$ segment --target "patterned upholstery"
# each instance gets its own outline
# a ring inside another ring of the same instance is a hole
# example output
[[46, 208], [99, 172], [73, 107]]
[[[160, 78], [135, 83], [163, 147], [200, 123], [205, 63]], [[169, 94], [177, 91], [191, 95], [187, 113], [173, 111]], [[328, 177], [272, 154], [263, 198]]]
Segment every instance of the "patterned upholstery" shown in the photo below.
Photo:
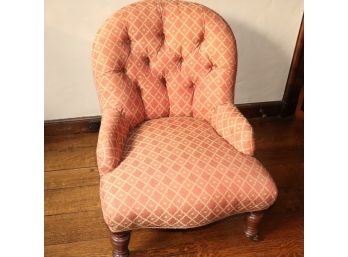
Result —
[[220, 135], [236, 148], [237, 150], [241, 152], [249, 155], [253, 155], [255, 148], [253, 137], [253, 131], [251, 126], [246, 119], [233, 104], [227, 103], [216, 107], [215, 111], [213, 113], [211, 119], [211, 123], [219, 135]]
[[129, 129], [129, 123], [121, 113], [114, 109], [105, 109], [103, 113], [98, 141], [97, 150], [97, 159], [100, 175], [104, 174], [116, 168], [119, 163], [121, 159], [122, 152], [127, 136]]
[[198, 4], [176, 1], [153, 1], [149, 0], [130, 5], [120, 10], [107, 20], [98, 33], [94, 42], [92, 55], [94, 72], [98, 87], [98, 91], [102, 109], [109, 107], [113, 108], [117, 105], [124, 110], [126, 116], [131, 122], [132, 128], [145, 119], [150, 119], [171, 116], [189, 116], [209, 120], [213, 107], [231, 101], [236, 73], [236, 52], [235, 41], [231, 30], [221, 17], [207, 8]]
[[130, 132], [128, 139], [123, 152], [123, 160], [116, 169], [102, 176], [100, 185], [102, 206], [105, 220], [112, 231], [119, 231], [147, 227], [176, 228], [186, 228], [200, 226], [240, 212], [263, 210], [270, 206], [276, 198], [277, 190], [269, 174], [255, 158], [240, 153], [214, 131], [211, 125], [205, 121], [189, 117], [171, 117], [146, 121]]
[[203, 225], [236, 213], [266, 209], [276, 200], [277, 190], [271, 177], [258, 161], [251, 156], [254, 150], [252, 127], [232, 103], [236, 73], [237, 57], [234, 35], [228, 25], [218, 14], [199, 4], [172, 0], [148, 0], [132, 4], [120, 10], [105, 21], [95, 38], [92, 54], [93, 69], [102, 113], [102, 120], [97, 149], [98, 165], [101, 177], [101, 201], [105, 220], [111, 231], [115, 232], [145, 227], [174, 228], [185, 228]]

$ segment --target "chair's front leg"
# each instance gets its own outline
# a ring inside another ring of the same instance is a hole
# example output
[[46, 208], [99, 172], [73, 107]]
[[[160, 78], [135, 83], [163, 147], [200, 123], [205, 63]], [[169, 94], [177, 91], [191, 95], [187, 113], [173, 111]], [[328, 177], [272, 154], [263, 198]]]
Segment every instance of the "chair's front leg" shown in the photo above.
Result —
[[128, 257], [129, 255], [128, 245], [130, 240], [130, 231], [125, 231], [127, 232], [118, 232], [112, 233], [111, 238], [112, 243], [113, 247], [113, 257]]
[[251, 212], [246, 215], [246, 228], [244, 232], [247, 237], [251, 240], [256, 241], [259, 239], [258, 234], [258, 225], [260, 221], [263, 216], [263, 211], [260, 211], [256, 212]]

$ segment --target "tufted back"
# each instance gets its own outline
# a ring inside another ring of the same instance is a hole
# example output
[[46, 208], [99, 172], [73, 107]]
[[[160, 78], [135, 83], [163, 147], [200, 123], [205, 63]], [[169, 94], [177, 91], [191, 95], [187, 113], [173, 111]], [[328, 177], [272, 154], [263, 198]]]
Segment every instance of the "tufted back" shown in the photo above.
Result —
[[132, 128], [145, 119], [151, 119], [170, 116], [191, 116], [209, 121], [212, 112], [216, 106], [232, 101], [236, 74], [237, 58], [235, 39], [231, 30], [223, 18], [208, 8], [199, 4], [172, 0], [148, 0], [126, 6], [107, 19], [97, 34], [93, 46], [92, 57], [94, 74], [102, 111], [108, 108], [115, 108], [123, 112], [129, 120]]

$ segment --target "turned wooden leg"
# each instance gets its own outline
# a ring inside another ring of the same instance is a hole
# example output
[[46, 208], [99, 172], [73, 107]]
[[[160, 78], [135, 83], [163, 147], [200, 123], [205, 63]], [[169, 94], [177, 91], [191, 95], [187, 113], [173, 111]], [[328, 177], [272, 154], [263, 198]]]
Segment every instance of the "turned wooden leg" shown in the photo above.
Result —
[[257, 212], [252, 212], [247, 214], [246, 219], [246, 228], [244, 232], [247, 237], [251, 240], [256, 241], [259, 239], [258, 234], [258, 225], [263, 215], [263, 212], [261, 211]]
[[129, 256], [128, 243], [129, 245], [130, 235], [130, 231], [125, 231], [127, 232], [118, 232], [112, 233], [111, 238], [112, 243], [113, 247], [113, 257], [127, 257]]

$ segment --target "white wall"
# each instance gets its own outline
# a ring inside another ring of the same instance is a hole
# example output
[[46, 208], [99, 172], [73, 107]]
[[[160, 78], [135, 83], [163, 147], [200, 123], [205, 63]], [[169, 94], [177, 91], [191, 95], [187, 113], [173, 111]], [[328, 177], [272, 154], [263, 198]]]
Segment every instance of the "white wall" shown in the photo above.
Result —
[[[136, 1], [128, 0], [45, 0], [45, 120], [98, 115], [100, 114], [93, 78], [90, 58], [91, 54], [91, 45], [96, 32], [106, 18], [119, 8]], [[233, 29], [237, 42], [239, 61], [236, 88], [235, 103], [244, 103], [282, 100], [282, 98], [303, 11], [303, 0], [196, 0], [221, 14]]]

